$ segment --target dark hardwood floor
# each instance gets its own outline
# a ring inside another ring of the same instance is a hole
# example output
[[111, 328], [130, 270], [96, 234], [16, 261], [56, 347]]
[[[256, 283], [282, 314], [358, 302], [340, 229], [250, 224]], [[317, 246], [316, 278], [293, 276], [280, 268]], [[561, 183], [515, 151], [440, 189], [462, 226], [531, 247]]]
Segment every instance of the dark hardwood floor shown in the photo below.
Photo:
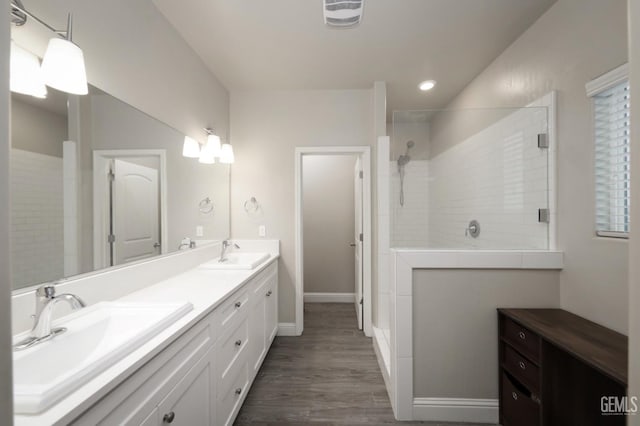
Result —
[[[408, 425], [415, 424], [435, 425], [440, 423], [395, 422], [389, 400], [373, 349], [371, 340], [357, 330], [355, 310], [353, 304], [305, 304], [305, 330], [301, 337], [277, 337], [274, 342], [237, 417], [235, 425], [274, 425], [331, 424], [352, 425], [362, 424], [373, 425], [399, 423]], [[447, 426], [456, 426], [448, 422]]]

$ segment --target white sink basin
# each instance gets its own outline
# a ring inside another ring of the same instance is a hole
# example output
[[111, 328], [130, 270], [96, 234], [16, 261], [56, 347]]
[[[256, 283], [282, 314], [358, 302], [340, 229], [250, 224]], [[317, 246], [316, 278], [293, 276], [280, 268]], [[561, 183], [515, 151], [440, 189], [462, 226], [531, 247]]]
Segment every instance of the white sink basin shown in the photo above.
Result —
[[[27, 350], [13, 352], [14, 408], [16, 413], [33, 414], [43, 411], [129, 354], [181, 317], [194, 308], [190, 302], [169, 304], [102, 302], [72, 313], [54, 322], [53, 326], [66, 326], [67, 331], [48, 341], [35, 345]], [[28, 332], [15, 337], [14, 342], [24, 338]]]
[[244, 253], [240, 252], [238, 253], [230, 253], [225, 256], [226, 260], [220, 263], [218, 258], [203, 264], [199, 267], [207, 269], [230, 269], [249, 270], [254, 268], [269, 258], [269, 253]]

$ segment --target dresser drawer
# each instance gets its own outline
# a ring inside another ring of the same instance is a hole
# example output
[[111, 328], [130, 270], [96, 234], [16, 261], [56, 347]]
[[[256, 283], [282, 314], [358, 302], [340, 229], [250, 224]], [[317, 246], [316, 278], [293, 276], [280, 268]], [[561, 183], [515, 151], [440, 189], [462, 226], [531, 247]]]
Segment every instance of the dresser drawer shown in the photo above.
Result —
[[246, 317], [248, 312], [249, 290], [246, 285], [231, 296], [216, 309], [217, 320], [223, 334], [237, 321], [240, 321]]
[[249, 342], [249, 324], [248, 319], [245, 319], [233, 327], [232, 327], [219, 338], [217, 345], [218, 351], [217, 358], [219, 377], [224, 380], [229, 371], [232, 367], [241, 357]]
[[247, 360], [238, 364], [234, 364], [233, 368], [229, 370], [227, 380], [224, 380], [218, 391], [216, 415], [217, 420], [216, 425], [231, 425], [249, 388], [249, 368]]
[[540, 356], [540, 340], [539, 336], [511, 319], [505, 317], [503, 325], [503, 337], [507, 342], [532, 361], [538, 363]]
[[518, 388], [511, 380], [508, 375], [502, 372], [502, 392], [500, 404], [502, 409], [503, 421], [504, 426], [536, 426], [540, 424], [540, 407], [538, 403], [534, 402], [526, 392]]
[[508, 345], [504, 345], [504, 368], [508, 370], [515, 378], [517, 380], [524, 385], [534, 394], [539, 395], [540, 383], [539, 372], [539, 368], [525, 357], [513, 349]]

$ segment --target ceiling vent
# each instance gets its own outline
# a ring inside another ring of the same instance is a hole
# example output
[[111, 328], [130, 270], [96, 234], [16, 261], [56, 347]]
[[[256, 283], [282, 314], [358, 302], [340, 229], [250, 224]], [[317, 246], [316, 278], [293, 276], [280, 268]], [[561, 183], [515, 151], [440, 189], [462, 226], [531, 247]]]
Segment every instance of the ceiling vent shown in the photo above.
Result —
[[324, 18], [325, 24], [331, 27], [346, 28], [355, 26], [359, 24], [361, 20], [364, 0], [324, 0]]

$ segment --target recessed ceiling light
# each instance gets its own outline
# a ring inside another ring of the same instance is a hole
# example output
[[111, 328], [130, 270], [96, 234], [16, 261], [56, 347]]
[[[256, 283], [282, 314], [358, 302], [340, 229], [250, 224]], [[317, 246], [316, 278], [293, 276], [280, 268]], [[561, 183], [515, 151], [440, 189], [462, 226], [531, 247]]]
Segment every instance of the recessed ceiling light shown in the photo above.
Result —
[[426, 91], [430, 90], [434, 88], [436, 84], [436, 81], [434, 80], [428, 80], [421, 82], [419, 85], [420, 90], [425, 91]]

